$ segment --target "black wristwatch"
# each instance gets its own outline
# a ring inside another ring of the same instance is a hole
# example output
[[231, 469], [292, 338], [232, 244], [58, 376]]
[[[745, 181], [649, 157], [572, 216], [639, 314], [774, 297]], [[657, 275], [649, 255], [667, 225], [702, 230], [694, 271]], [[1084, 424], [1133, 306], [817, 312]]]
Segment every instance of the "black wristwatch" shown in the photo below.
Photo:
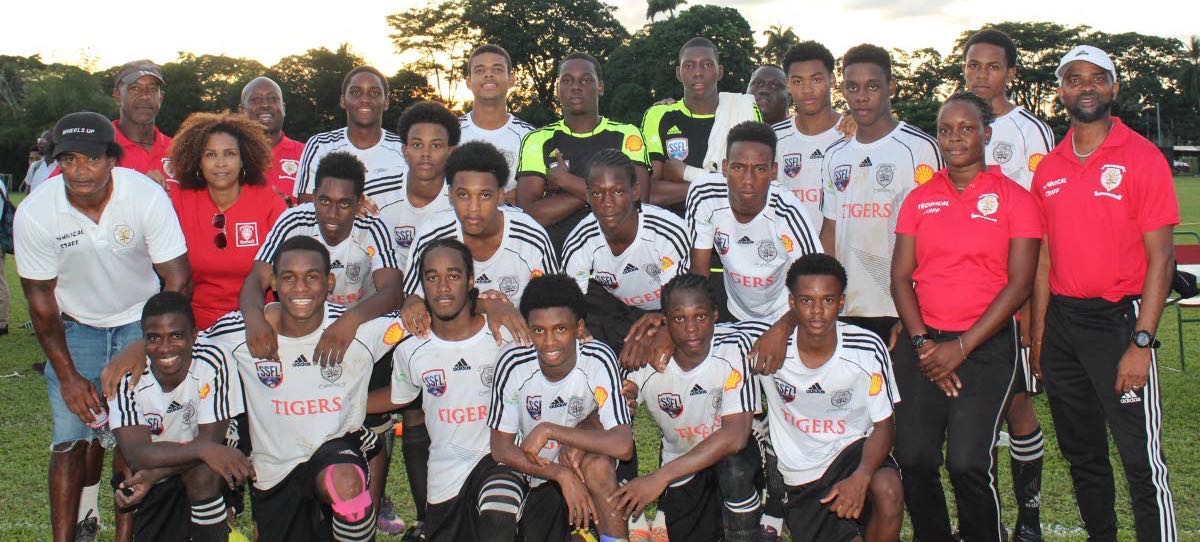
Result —
[[1153, 334], [1146, 330], [1138, 330], [1133, 335], [1131, 339], [1132, 344], [1139, 348], [1145, 349], [1148, 348], [1158, 348], [1161, 343], [1155, 339]]
[[923, 347], [930, 339], [929, 334], [921, 334], [911, 337], [912, 345], [914, 349], [919, 349]]

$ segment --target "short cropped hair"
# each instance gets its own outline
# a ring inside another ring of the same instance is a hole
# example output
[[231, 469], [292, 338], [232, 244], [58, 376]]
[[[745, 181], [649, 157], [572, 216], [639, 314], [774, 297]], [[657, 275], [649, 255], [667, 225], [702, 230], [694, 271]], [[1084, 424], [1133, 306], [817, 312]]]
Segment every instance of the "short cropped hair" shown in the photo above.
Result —
[[769, 146], [772, 156], [775, 154], [777, 145], [777, 137], [772, 127], [762, 122], [754, 121], [745, 121], [732, 127], [727, 135], [726, 152], [727, 156], [734, 143], [742, 141], [757, 142]]
[[506, 159], [496, 147], [489, 143], [482, 141], [471, 141], [458, 146], [450, 154], [446, 161], [445, 172], [447, 183], [452, 184], [457, 174], [464, 171], [490, 173], [495, 177], [499, 189], [503, 191], [508, 181], [509, 169]]
[[680, 57], [682, 57], [683, 51], [689, 48], [706, 48], [711, 50], [715, 56], [719, 59], [719, 51], [716, 45], [710, 40], [702, 36], [697, 36], [691, 38], [680, 47], [679, 52]]
[[179, 292], [169, 290], [160, 292], [150, 297], [143, 307], [141, 322], [144, 328], [146, 322], [151, 318], [171, 314], [179, 314], [185, 317], [190, 328], [195, 328], [195, 319], [191, 301], [187, 296]]
[[486, 44], [476, 47], [470, 54], [465, 69], [465, 74], [469, 76], [471, 72], [471, 64], [474, 58], [482, 54], [491, 53], [499, 55], [505, 59], [506, 67], [506, 71], [511, 73], [512, 69], [512, 62], [510, 54], [501, 46], [493, 44]]
[[345, 76], [342, 82], [341, 88], [341, 92], [344, 96], [348, 89], [354, 76], [364, 72], [372, 74], [379, 78], [385, 97], [389, 92], [388, 79], [384, 74], [374, 67], [366, 65], [362, 65], [351, 69]]
[[889, 81], [892, 77], [892, 69], [890, 56], [888, 52], [881, 47], [871, 44], [864, 43], [853, 47], [847, 51], [843, 57], [843, 71], [852, 64], [865, 63], [875, 64], [881, 68]]
[[786, 282], [789, 292], [795, 288], [798, 279], [803, 276], [817, 276], [824, 275], [833, 276], [841, 286], [841, 293], [845, 293], [848, 283], [847, 273], [843, 265], [835, 257], [822, 253], [813, 253], [802, 256], [789, 267], [786, 277]]
[[799, 43], [789, 48], [780, 61], [783, 70], [786, 75], [792, 63], [816, 60], [821, 61], [828, 73], [833, 74], [835, 67], [835, 60], [831, 52], [824, 45], [812, 40]]
[[1011, 68], [1016, 67], [1018, 62], [1017, 49], [1015, 44], [1011, 37], [1002, 31], [989, 28], [977, 32], [971, 36], [963, 46], [963, 52], [964, 58], [972, 46], [979, 43], [990, 44], [1004, 49], [1007, 67]]
[[708, 278], [691, 272], [678, 275], [670, 280], [662, 289], [661, 293], [662, 297], [661, 307], [664, 312], [668, 310], [676, 297], [687, 291], [699, 293], [715, 308], [717, 304], [714, 290]]
[[409, 131], [413, 125], [425, 123], [442, 125], [446, 130], [448, 138], [448, 145], [457, 146], [461, 137], [461, 130], [459, 119], [450, 112], [446, 107], [439, 103], [430, 101], [422, 101], [413, 104], [406, 108], [398, 120], [396, 133], [399, 137], [402, 143], [407, 144]]
[[600, 62], [593, 56], [585, 52], [572, 52], [564, 57], [559, 66], [559, 71], [561, 74], [562, 68], [567, 61], [574, 60], [584, 60], [590, 62], [593, 66], [598, 80], [603, 80], [602, 68]]
[[362, 162], [355, 156], [345, 151], [337, 151], [328, 154], [320, 160], [315, 175], [315, 188], [319, 188], [324, 179], [331, 177], [351, 181], [353, 185], [353, 191], [356, 196], [361, 196], [365, 188], [366, 174], [366, 169]]
[[548, 274], [533, 278], [526, 286], [520, 302], [520, 313], [527, 321], [532, 311], [541, 309], [554, 308], [565, 308], [570, 310], [577, 319], [585, 319], [587, 311], [587, 304], [583, 293], [574, 279], [564, 274]]
[[586, 167], [585, 184], [590, 184], [592, 177], [594, 171], [599, 168], [610, 167], [622, 172], [626, 178], [626, 182], [631, 186], [637, 181], [636, 172], [633, 161], [623, 152], [615, 149], [602, 149], [593, 154], [588, 161]]
[[328, 274], [330, 271], [330, 254], [326, 246], [312, 237], [304, 235], [298, 235], [287, 239], [281, 244], [272, 261], [273, 274], [278, 275], [280, 271], [279, 267], [279, 263], [285, 253], [293, 251], [310, 251], [318, 253], [321, 257], [324, 273]]

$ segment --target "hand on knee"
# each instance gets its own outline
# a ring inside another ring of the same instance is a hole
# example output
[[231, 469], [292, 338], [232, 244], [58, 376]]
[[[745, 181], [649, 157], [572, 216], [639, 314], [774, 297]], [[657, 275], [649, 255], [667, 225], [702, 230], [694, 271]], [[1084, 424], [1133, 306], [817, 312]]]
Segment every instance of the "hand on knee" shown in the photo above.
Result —
[[321, 482], [318, 486], [323, 489], [322, 499], [330, 504], [335, 515], [344, 520], [354, 522], [361, 520], [372, 510], [373, 505], [371, 497], [367, 489], [367, 482], [365, 474], [362, 468], [354, 464], [338, 464], [325, 468], [319, 476]]

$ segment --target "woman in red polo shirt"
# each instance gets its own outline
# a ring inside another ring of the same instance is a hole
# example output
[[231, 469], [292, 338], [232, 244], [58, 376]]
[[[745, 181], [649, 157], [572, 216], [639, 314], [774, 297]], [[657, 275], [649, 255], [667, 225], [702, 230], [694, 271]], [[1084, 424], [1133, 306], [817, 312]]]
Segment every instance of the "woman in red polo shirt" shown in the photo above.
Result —
[[904, 474], [903, 483], [915, 537], [925, 542], [954, 541], [939, 474], [945, 442], [947, 468], [954, 491], [962, 540], [999, 542], [1003, 535], [996, 478], [995, 442], [1016, 381], [1019, 337], [1013, 314], [1031, 294], [1042, 233], [1041, 219], [1031, 195], [997, 168], [985, 166], [984, 150], [991, 133], [992, 110], [987, 102], [968, 92], [958, 92], [945, 102], [938, 116], [937, 139], [947, 167], [910, 193], [900, 209], [892, 265], [892, 292], [907, 338], [894, 351], [894, 370], [902, 401], [896, 408], [895, 456]]
[[251, 268], [260, 244], [286, 207], [285, 201], [267, 185], [264, 174], [270, 166], [271, 148], [260, 124], [243, 116], [231, 114], [194, 113], [187, 118], [175, 136], [170, 153], [179, 188], [169, 192], [186, 239], [194, 284], [192, 303], [197, 326], [205, 329], [226, 313], [237, 309], [240, 289]]

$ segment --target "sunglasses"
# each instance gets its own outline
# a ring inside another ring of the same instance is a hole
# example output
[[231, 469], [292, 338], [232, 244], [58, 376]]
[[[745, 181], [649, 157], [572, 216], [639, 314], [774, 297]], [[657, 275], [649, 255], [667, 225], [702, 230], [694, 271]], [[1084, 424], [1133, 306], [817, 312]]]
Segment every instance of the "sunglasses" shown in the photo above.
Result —
[[215, 246], [219, 249], [224, 249], [227, 245], [227, 238], [224, 229], [226, 224], [225, 215], [222, 213], [218, 213], [213, 216], [212, 223], [213, 227], [219, 230], [214, 239]]

